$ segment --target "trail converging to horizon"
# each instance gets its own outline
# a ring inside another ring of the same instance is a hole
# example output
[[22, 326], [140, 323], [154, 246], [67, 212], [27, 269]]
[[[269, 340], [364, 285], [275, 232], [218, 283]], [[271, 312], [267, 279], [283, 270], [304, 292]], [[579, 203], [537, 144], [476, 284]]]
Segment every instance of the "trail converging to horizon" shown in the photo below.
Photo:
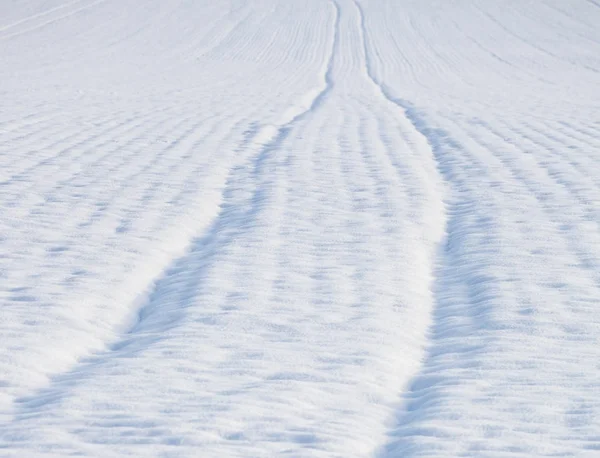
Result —
[[273, 0], [243, 1], [28, 0], [0, 5], [0, 457], [340, 457], [349, 458], [600, 456], [600, 5], [597, 1]]

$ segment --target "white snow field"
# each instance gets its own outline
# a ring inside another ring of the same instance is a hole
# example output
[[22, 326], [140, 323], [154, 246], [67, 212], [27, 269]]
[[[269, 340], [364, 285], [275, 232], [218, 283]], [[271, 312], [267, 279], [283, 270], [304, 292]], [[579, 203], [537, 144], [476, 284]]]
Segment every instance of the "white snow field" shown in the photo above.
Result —
[[0, 0], [0, 457], [8, 457], [510, 457], [600, 457], [600, 1], [593, 0]]

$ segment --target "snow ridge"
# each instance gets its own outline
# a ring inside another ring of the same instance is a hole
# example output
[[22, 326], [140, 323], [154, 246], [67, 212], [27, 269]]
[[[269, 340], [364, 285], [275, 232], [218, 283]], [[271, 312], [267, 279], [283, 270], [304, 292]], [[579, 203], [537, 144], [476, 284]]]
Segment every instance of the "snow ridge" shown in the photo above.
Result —
[[126, 456], [313, 457], [467, 457], [596, 456], [600, 447], [600, 371], [595, 369], [600, 358], [600, 84], [600, 10], [595, 0], [521, 2], [513, 1], [442, 2], [434, 0], [273, 0], [220, 2], [173, 0], [27, 0], [0, 3], [0, 373], [0, 448], [2, 457]]

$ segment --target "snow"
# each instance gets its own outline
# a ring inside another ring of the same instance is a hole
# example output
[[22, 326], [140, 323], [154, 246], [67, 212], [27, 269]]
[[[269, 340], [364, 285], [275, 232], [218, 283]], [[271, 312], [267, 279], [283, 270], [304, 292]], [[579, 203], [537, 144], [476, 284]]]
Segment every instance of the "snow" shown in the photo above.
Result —
[[557, 1], [314, 0], [296, 1], [23, 0], [0, 5], [0, 456], [323, 457], [600, 456], [600, 30], [600, 3], [594, 0]]

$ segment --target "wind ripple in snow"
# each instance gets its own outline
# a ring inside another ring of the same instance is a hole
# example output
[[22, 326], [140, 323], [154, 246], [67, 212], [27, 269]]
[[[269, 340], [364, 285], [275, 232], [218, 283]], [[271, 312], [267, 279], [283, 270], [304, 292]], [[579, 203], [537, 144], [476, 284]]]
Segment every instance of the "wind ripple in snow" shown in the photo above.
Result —
[[396, 0], [173, 2], [28, 0], [0, 3], [0, 203], [0, 449], [3, 456], [340, 456], [597, 456], [600, 445], [598, 361], [600, 357], [600, 214], [599, 7], [591, 0], [525, 2]]

